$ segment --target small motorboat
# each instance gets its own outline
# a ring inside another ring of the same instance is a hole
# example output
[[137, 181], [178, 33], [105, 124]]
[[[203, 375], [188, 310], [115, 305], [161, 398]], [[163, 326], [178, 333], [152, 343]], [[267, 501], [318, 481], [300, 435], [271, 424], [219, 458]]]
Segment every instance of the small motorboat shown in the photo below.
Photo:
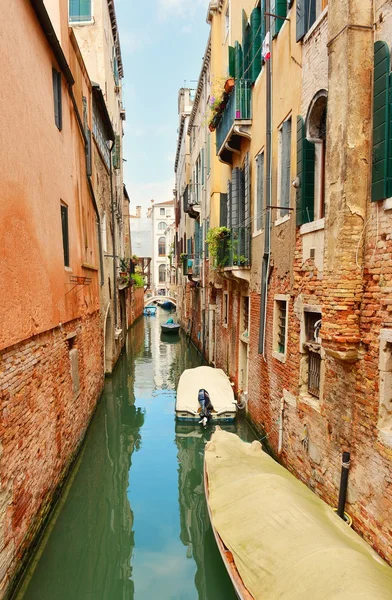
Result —
[[167, 322], [163, 324], [161, 324], [161, 327], [162, 333], [178, 333], [181, 327], [179, 323], [172, 322], [172, 323]]
[[258, 441], [246, 444], [238, 436], [217, 427], [205, 448], [204, 469], [204, 486], [209, 514], [217, 545], [239, 600], [305, 600], [363, 598], [367, 600], [387, 600], [392, 598], [392, 568], [322, 500], [265, 452]]
[[177, 418], [182, 421], [199, 422], [202, 416], [202, 408], [198, 400], [199, 390], [207, 391], [210, 402], [212, 406], [209, 415], [209, 420], [216, 421], [230, 422], [234, 421], [237, 411], [237, 407], [231, 383], [227, 376], [223, 370], [205, 366], [202, 366], [185, 370], [181, 375], [177, 389], [177, 393], [175, 410]]
[[150, 306], [146, 306], [143, 311], [143, 315], [148, 316], [155, 316], [157, 311], [157, 307], [152, 305], [148, 305]]

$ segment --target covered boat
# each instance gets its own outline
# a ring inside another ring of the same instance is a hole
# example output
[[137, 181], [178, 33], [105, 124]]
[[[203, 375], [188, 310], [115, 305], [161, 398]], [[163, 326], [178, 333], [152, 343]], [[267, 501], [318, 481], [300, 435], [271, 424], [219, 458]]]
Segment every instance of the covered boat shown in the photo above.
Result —
[[146, 306], [143, 311], [143, 315], [148, 316], [155, 316], [157, 311], [157, 307], [156, 306], [148, 305], [150, 306]]
[[174, 323], [167, 323], [161, 324], [161, 329], [163, 333], [178, 333], [180, 329], [180, 324], [176, 323], [172, 322]]
[[239, 598], [249, 600], [355, 600], [388, 600], [392, 598], [392, 570], [368, 544], [345, 523], [333, 510], [302, 483], [263, 451], [259, 442], [245, 443], [237, 436], [217, 428], [205, 450], [205, 489], [212, 527], [225, 564]]
[[181, 375], [177, 389], [176, 405], [175, 409], [177, 418], [184, 421], [200, 421], [201, 407], [198, 400], [198, 395], [200, 388], [207, 391], [212, 405], [212, 409], [210, 415], [211, 421], [232, 421], [235, 419], [237, 408], [231, 384], [223, 370], [205, 366], [202, 366], [185, 370]]

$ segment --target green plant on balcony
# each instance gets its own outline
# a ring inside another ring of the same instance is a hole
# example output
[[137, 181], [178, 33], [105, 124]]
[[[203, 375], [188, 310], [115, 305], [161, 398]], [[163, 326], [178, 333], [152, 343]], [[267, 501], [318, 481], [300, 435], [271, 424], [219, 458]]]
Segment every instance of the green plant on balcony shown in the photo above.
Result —
[[208, 122], [210, 131], [214, 131], [219, 124], [221, 120], [230, 94], [225, 91], [225, 85], [228, 79], [224, 76], [212, 79], [211, 92], [209, 100], [209, 106], [210, 116]]
[[133, 281], [135, 288], [143, 288], [144, 286], [144, 279], [141, 274], [135, 273], [131, 275], [131, 278]]
[[129, 272], [130, 268], [130, 259], [122, 258], [120, 258], [120, 276], [121, 274], [125, 274], [125, 275]]
[[[209, 255], [211, 260], [212, 268], [222, 267], [227, 264], [228, 258], [227, 252], [223, 252], [225, 239], [230, 233], [230, 229], [224, 226], [209, 228], [205, 241], [208, 245]], [[228, 245], [228, 241], [226, 245], [227, 246], [226, 250], [229, 250]]]

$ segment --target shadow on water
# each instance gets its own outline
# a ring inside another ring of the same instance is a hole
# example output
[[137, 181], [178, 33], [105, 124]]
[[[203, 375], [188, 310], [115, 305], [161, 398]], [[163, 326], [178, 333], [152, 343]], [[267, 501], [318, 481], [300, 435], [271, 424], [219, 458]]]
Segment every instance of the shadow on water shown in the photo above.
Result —
[[[235, 595], [217, 549], [209, 521], [203, 486], [203, 463], [204, 447], [212, 432], [211, 428], [204, 430], [197, 426], [176, 424], [174, 418], [175, 388], [184, 369], [200, 365], [202, 360], [184, 334], [163, 336], [159, 324], [167, 319], [167, 313], [158, 308], [157, 316], [140, 319], [129, 332], [126, 352], [122, 356], [113, 377], [106, 381], [105, 390], [89, 429], [83, 451], [25, 580], [18, 598], [26, 600], [180, 600], [196, 599], [211, 600], [234, 600]], [[253, 439], [253, 433], [244, 421], [229, 426], [228, 430], [237, 431], [244, 439]]]

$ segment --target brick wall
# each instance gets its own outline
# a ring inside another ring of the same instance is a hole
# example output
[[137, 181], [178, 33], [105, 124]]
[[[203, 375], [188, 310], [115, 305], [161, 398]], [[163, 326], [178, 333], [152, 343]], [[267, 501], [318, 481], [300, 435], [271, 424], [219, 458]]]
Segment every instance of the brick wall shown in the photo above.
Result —
[[128, 328], [143, 314], [144, 304], [144, 288], [140, 288], [130, 287], [128, 294], [128, 305], [130, 308], [128, 311]]
[[[0, 456], [1, 487], [0, 498], [0, 598], [16, 569], [21, 567], [21, 560], [49, 510], [54, 493], [83, 438], [103, 386], [103, 347], [99, 311], [86, 318], [73, 321], [8, 348], [0, 354], [0, 409], [1, 413], [0, 432], [1, 445]], [[79, 390], [74, 391], [71, 373], [70, 350], [78, 350]]]

